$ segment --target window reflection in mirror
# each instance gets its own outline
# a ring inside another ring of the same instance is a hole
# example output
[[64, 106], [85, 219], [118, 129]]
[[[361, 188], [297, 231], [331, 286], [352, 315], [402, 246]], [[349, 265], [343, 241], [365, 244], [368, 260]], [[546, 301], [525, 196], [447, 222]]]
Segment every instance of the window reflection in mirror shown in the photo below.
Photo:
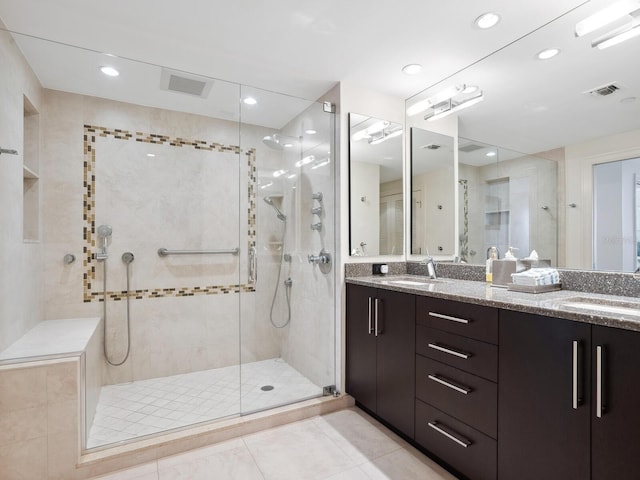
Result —
[[501, 259], [509, 247], [513, 247], [518, 258], [526, 257], [535, 249], [540, 259], [548, 260], [551, 265], [557, 266], [557, 206], [558, 165], [555, 160], [525, 154], [476, 141], [459, 138], [459, 254], [461, 261], [473, 264], [485, 264], [488, 250], [493, 246], [497, 247]]
[[454, 204], [455, 200], [454, 181], [454, 138], [449, 136], [432, 132], [418, 128], [411, 127], [411, 188], [412, 192], [411, 217], [411, 253], [415, 255], [454, 255], [455, 245], [453, 240], [455, 235]]
[[640, 173], [640, 158], [634, 158], [625, 160], [593, 165], [593, 266], [595, 270], [633, 272], [638, 269], [638, 212], [640, 208], [638, 194], [638, 180]]
[[403, 222], [403, 174], [402, 151], [402, 124], [353, 113], [349, 113], [350, 211], [350, 254], [356, 256], [402, 255], [404, 243]]

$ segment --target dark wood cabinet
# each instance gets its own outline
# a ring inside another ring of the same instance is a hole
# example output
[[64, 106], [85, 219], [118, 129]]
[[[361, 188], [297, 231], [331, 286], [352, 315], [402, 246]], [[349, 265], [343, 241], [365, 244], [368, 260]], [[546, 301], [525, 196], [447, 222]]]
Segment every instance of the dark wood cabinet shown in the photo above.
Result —
[[[504, 311], [500, 311], [500, 345], [498, 395], [499, 400], [498, 433], [498, 478], [506, 480], [513, 479], [578, 480], [589, 479], [590, 451], [590, 413], [589, 401], [585, 396], [589, 390], [589, 365], [590, 325], [554, 318]], [[574, 403], [574, 393], [578, 399]]]
[[349, 284], [347, 288], [346, 377], [346, 389], [358, 403], [409, 437], [414, 438], [415, 364], [415, 295]]
[[[592, 393], [591, 424], [592, 480], [628, 480], [640, 478], [640, 462], [638, 458], [638, 440], [636, 435], [640, 430], [640, 340], [640, 333], [608, 327], [592, 326]], [[598, 389], [598, 376], [602, 380]]]

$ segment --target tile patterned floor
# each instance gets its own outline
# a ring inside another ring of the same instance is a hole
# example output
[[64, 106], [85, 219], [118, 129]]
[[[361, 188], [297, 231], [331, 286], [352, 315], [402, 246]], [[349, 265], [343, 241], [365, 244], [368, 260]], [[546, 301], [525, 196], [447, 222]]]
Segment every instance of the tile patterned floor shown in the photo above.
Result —
[[97, 478], [105, 480], [308, 480], [456, 480], [455, 478], [369, 416], [354, 407], [263, 431], [178, 455], [160, 459], [154, 462]]
[[[305, 377], [281, 359], [271, 359], [237, 366], [228, 367], [102, 387], [94, 421], [87, 440], [87, 448], [93, 448], [167, 430], [237, 414], [241, 411], [247, 413], [316, 397], [322, 394], [322, 388], [312, 383]], [[266, 385], [274, 386], [273, 390], [265, 391], [260, 388]]]

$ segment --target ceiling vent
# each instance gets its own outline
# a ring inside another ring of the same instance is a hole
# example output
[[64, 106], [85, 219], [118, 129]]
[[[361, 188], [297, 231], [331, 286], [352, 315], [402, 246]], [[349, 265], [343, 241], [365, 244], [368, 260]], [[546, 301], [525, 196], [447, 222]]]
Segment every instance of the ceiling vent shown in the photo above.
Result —
[[161, 89], [169, 91], [181, 93], [202, 98], [207, 98], [213, 85], [213, 80], [205, 77], [201, 77], [180, 72], [163, 69], [161, 76]]
[[482, 149], [487, 147], [484, 145], [479, 145], [471, 143], [466, 144], [466, 145], [459, 147], [459, 151], [466, 153], [470, 153], [474, 151]]
[[592, 96], [602, 96], [602, 97], [610, 95], [616, 92], [621, 89], [620, 85], [612, 83], [583, 92]]
[[429, 144], [419, 147], [423, 149], [436, 150], [442, 147], [440, 146], [442, 145], [434, 144]]

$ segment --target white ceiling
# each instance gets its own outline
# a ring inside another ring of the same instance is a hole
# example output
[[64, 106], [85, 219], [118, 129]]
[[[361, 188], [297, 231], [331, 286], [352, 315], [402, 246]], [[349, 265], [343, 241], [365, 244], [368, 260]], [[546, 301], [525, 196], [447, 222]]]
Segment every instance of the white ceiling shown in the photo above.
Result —
[[[83, 0], [0, 0], [0, 20], [10, 29], [44, 87], [228, 119], [239, 120], [237, 97], [251, 95], [259, 99], [258, 107], [242, 107], [242, 121], [279, 129], [310, 104], [297, 97], [315, 100], [341, 80], [400, 98], [410, 97], [431, 86], [427, 93], [453, 83], [476, 83], [485, 91], [485, 102], [460, 113], [460, 136], [530, 154], [598, 136], [640, 127], [640, 101], [621, 105], [620, 98], [640, 95], [640, 37], [605, 51], [590, 48], [591, 37], [576, 39], [573, 34], [574, 23], [614, 0], [455, 0], [397, 0], [393, 2], [281, 0], [277, 2], [196, 0], [111, 0], [105, 3]], [[217, 79], [208, 100], [159, 90], [161, 66]], [[613, 81], [618, 82], [625, 88], [610, 98], [591, 98], [580, 92]], [[503, 18], [496, 28], [484, 32], [473, 25], [473, 20], [486, 11], [497, 11]], [[563, 49], [561, 55], [546, 62], [535, 61], [534, 54], [550, 45]], [[123, 73], [115, 81], [103, 77], [96, 67], [107, 63], [116, 65]], [[402, 65], [421, 62], [425, 67], [420, 74], [409, 77], [400, 72]], [[288, 93], [286, 98], [270, 92]]]
[[[360, 0], [282, 0], [269, 2], [252, 0], [217, 1], [213, 0], [112, 0], [104, 2], [81, 0], [0, 0], [0, 18], [9, 30], [176, 69], [315, 100], [339, 81], [349, 81], [400, 98], [407, 98], [584, 2], [580, 0], [529, 1], [495, 0], [397, 0], [393, 2], [375, 2]], [[488, 11], [498, 11], [504, 19], [494, 30], [482, 31], [473, 26], [473, 19]], [[50, 64], [26, 55], [46, 87], [59, 76]], [[409, 63], [421, 63], [426, 67], [421, 74], [411, 77], [401, 74], [401, 67]], [[83, 89], [83, 79], [69, 75], [64, 81], [67, 91]]]

